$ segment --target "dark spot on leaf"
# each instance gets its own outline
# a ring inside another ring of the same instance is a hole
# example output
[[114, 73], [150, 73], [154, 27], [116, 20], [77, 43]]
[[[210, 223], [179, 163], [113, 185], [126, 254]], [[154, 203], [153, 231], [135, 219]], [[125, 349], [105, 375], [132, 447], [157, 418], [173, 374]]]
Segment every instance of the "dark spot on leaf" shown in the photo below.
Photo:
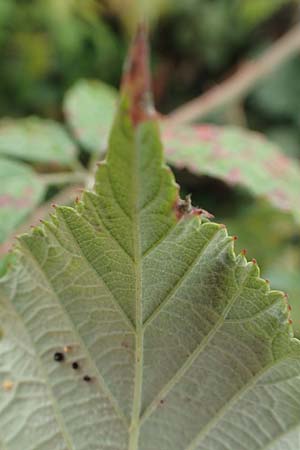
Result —
[[63, 353], [59, 352], [56, 352], [54, 355], [54, 360], [58, 362], [60, 362], [64, 361], [65, 358]]
[[90, 376], [89, 375], [85, 375], [83, 378], [84, 381], [87, 382], [91, 382], [92, 380]]

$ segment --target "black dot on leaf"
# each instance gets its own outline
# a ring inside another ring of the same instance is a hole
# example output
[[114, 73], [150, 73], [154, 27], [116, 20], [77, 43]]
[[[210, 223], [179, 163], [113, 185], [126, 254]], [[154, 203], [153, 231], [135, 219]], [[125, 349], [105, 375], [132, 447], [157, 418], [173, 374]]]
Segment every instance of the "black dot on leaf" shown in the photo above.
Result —
[[63, 353], [59, 352], [56, 352], [54, 355], [54, 360], [58, 362], [60, 362], [64, 361], [65, 358]]
[[77, 363], [76, 361], [72, 363], [72, 367], [74, 370], [78, 370], [79, 368], [79, 366], [78, 361]]
[[86, 375], [83, 377], [83, 380], [86, 382], [91, 382], [92, 380], [90, 376]]

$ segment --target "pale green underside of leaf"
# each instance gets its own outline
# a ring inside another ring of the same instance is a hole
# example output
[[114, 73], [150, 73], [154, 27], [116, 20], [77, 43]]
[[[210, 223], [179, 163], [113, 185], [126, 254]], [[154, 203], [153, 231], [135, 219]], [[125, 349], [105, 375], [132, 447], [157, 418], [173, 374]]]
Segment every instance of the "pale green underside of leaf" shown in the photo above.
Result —
[[[17, 250], [18, 261], [1, 286], [0, 321], [3, 334], [0, 343], [0, 448], [10, 450], [298, 450], [300, 435], [300, 343], [290, 337], [285, 300], [282, 293], [270, 290], [268, 284], [259, 277], [258, 266], [233, 253], [233, 242], [223, 227], [190, 214], [177, 220], [174, 210], [178, 192], [172, 175], [162, 163], [162, 154], [156, 123], [146, 122], [133, 131], [124, 104], [114, 125], [106, 163], [98, 168], [94, 192], [86, 192], [77, 208], [58, 207], [51, 220], [27, 235], [21, 237]], [[71, 346], [64, 363], [53, 361], [53, 352], [62, 351], [64, 346]], [[4, 380], [14, 382], [11, 390], [1, 389]], [[79, 361], [80, 369], [76, 371], [70, 366], [73, 361]], [[91, 377], [90, 384], [83, 380], [84, 374]]]
[[23, 164], [0, 157], [0, 245], [7, 237], [24, 219], [37, 205], [41, 200], [44, 193], [44, 185], [38, 178], [30, 167]]
[[76, 147], [62, 126], [57, 122], [50, 120], [42, 119], [35, 117], [30, 117], [23, 119], [4, 119], [0, 121], [0, 154], [14, 158], [19, 158], [26, 161], [30, 161], [42, 163], [52, 163], [64, 165], [71, 165], [76, 159]]

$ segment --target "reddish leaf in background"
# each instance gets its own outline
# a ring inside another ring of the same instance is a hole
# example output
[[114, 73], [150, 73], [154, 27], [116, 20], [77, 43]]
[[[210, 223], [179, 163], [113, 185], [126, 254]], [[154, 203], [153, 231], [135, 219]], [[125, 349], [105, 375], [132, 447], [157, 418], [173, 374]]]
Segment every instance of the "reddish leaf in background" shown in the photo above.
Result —
[[247, 189], [256, 196], [266, 198], [279, 209], [292, 212], [296, 220], [300, 223], [300, 196], [299, 192], [300, 180], [300, 168], [298, 162], [291, 159], [282, 154], [276, 146], [258, 133], [245, 131], [236, 127], [225, 127], [210, 125], [202, 125], [200, 126], [181, 126], [176, 128], [164, 127], [163, 132], [163, 137], [167, 159], [169, 163], [178, 168], [185, 168], [196, 175], [209, 175], [223, 180], [231, 185], [239, 185]]

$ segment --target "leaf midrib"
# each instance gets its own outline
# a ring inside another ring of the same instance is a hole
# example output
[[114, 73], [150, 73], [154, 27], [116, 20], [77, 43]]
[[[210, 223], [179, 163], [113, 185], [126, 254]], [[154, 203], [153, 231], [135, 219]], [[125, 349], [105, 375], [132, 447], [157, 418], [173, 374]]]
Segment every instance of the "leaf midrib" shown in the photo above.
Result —
[[135, 291], [136, 337], [135, 360], [134, 396], [133, 399], [132, 414], [132, 418], [129, 431], [129, 435], [128, 450], [138, 450], [139, 432], [140, 428], [139, 424], [140, 418], [142, 392], [143, 374], [143, 325], [142, 302], [142, 270], [141, 265], [142, 261], [141, 250], [141, 238], [138, 202], [138, 194], [140, 190], [139, 164], [140, 160], [140, 151], [138, 143], [138, 131], [134, 135], [134, 143], [135, 151], [134, 166], [132, 182], [133, 195], [132, 197], [133, 203], [132, 207], [133, 211], [132, 221], [133, 225], [134, 266], [135, 270]]

